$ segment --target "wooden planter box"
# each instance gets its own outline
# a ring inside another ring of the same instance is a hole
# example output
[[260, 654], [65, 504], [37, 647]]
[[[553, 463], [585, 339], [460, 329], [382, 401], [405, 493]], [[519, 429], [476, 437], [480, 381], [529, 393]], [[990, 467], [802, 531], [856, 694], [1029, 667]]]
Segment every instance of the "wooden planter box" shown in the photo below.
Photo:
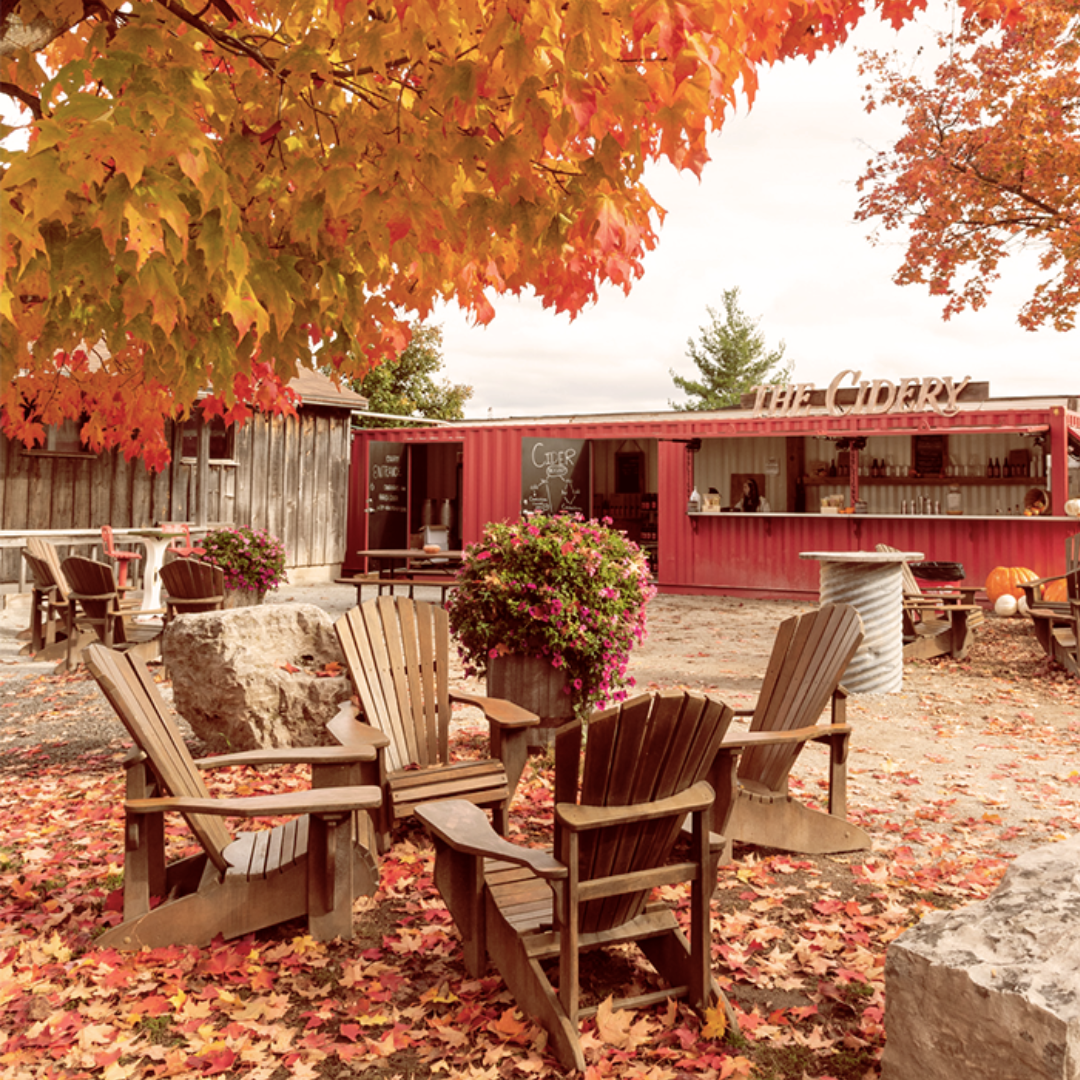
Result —
[[543, 658], [509, 655], [492, 659], [488, 661], [487, 690], [488, 696], [506, 699], [540, 716], [540, 728], [547, 731], [536, 730], [537, 738], [533, 745], [541, 747], [551, 743], [551, 730], [573, 717], [573, 710], [570, 695], [566, 692], [567, 680], [565, 671], [553, 667]]

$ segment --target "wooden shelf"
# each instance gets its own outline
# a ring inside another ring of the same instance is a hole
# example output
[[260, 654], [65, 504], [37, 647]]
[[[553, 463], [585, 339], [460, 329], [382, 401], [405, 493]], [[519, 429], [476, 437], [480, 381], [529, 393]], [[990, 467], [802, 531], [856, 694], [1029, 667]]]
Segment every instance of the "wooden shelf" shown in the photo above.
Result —
[[[859, 476], [859, 487], [874, 486], [912, 486], [921, 485], [971, 487], [990, 486], [998, 487], [1005, 486], [1044, 487], [1046, 478], [1011, 477], [1007, 478], [966, 477], [867, 477]], [[803, 484], [808, 487], [829, 486], [847, 487], [851, 484], [847, 477], [816, 477], [803, 477]]]

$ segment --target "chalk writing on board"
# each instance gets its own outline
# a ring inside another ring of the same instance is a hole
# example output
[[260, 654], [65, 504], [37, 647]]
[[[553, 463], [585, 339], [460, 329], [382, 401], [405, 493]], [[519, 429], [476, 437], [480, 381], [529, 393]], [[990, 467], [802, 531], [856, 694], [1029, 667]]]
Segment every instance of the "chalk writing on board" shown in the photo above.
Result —
[[588, 459], [585, 440], [549, 439], [523, 439], [522, 452], [522, 485], [523, 507], [527, 511], [548, 513], [565, 512], [584, 512], [584, 505], [587, 501]]
[[373, 440], [369, 446], [368, 545], [373, 548], [406, 547], [406, 525], [408, 508], [407, 491], [407, 456], [408, 448], [399, 443]]

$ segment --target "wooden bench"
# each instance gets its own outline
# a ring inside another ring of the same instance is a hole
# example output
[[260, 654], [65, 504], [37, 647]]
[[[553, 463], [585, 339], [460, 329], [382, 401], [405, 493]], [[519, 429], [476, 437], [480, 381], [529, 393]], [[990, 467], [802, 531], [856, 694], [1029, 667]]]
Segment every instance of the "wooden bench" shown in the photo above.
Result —
[[358, 606], [363, 602], [363, 586], [368, 585], [375, 585], [379, 596], [386, 590], [394, 596], [396, 585], [408, 585], [408, 598], [414, 598], [414, 590], [417, 585], [435, 586], [441, 589], [440, 602], [445, 602], [447, 591], [456, 585], [456, 576], [440, 569], [398, 569], [391, 575], [382, 575], [372, 572], [334, 578], [336, 584], [356, 586]]

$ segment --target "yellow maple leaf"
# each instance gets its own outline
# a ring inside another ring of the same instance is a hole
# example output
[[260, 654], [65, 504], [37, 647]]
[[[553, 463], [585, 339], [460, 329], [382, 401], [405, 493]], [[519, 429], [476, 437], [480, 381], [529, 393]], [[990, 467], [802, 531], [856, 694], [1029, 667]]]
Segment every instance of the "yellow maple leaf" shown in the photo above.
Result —
[[55, 930], [49, 940], [41, 946], [41, 951], [46, 955], [64, 963], [70, 960], [72, 955], [71, 951], [63, 942], [58, 933]]
[[706, 1021], [702, 1029], [702, 1036], [719, 1041], [725, 1037], [728, 1026], [726, 1013], [722, 1006], [718, 1005], [706, 1009], [705, 1016]]

